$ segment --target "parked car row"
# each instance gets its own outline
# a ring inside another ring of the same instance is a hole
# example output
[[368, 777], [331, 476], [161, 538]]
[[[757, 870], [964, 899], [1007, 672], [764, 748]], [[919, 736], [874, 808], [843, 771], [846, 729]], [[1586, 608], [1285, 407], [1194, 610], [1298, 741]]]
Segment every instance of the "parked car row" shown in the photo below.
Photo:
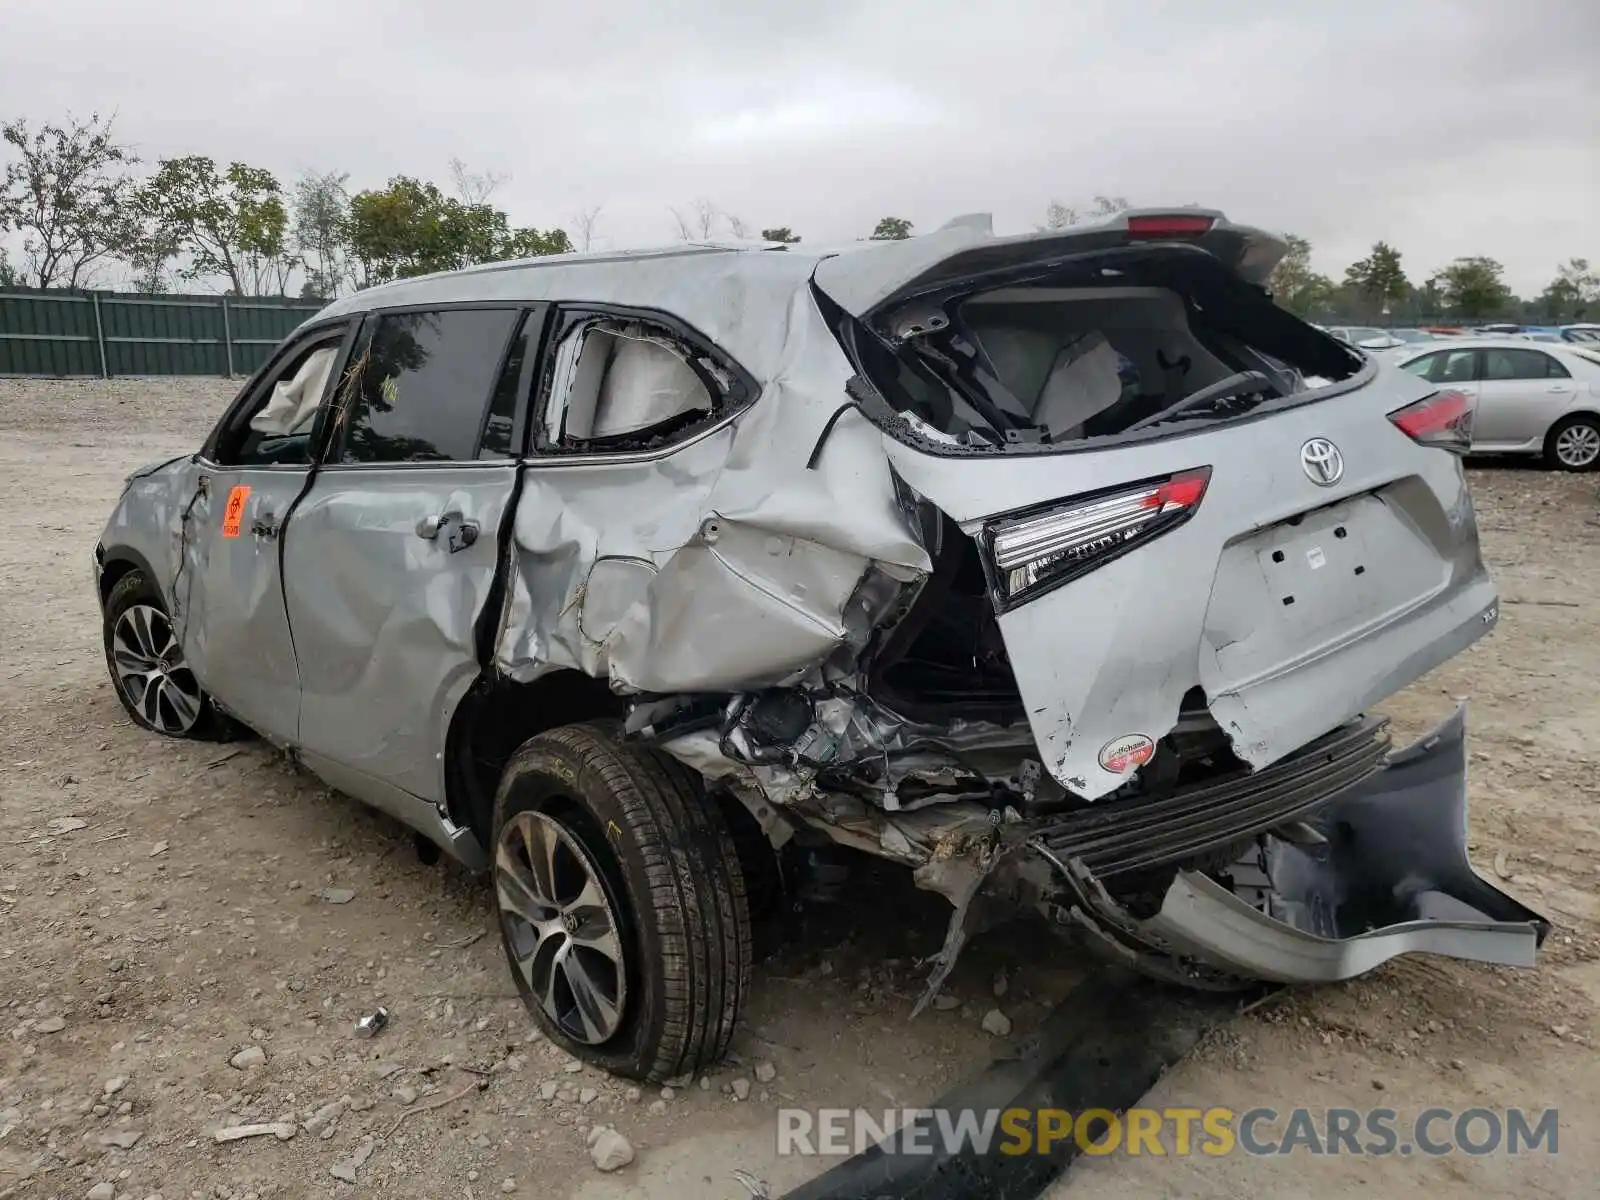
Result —
[[1467, 337], [1502, 337], [1550, 343], [1600, 344], [1600, 324], [1582, 323], [1559, 326], [1524, 326], [1507, 323], [1499, 323], [1475, 327], [1437, 326], [1409, 327], [1339, 326], [1320, 328], [1349, 345], [1368, 351], [1394, 350], [1411, 344], [1434, 340]]

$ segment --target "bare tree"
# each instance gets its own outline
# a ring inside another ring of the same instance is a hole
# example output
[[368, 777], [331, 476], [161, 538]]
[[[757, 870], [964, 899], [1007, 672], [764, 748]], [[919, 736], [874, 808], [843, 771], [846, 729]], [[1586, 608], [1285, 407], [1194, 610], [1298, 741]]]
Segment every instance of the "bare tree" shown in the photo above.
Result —
[[739, 239], [744, 239], [750, 236], [749, 226], [743, 219], [731, 213], [725, 213], [725, 218], [732, 236]]
[[700, 239], [707, 240], [712, 236], [720, 213], [716, 205], [702, 196], [694, 201], [691, 212], [691, 218], [695, 232]]
[[690, 219], [681, 210], [670, 206], [668, 210], [671, 215], [676, 226], [678, 239], [684, 241], [691, 241], [695, 237]]
[[1080, 219], [1077, 210], [1064, 204], [1057, 200], [1052, 199], [1047, 203], [1046, 222], [1042, 229], [1055, 230], [1067, 228], [1077, 224]]
[[336, 297], [347, 280], [352, 288], [355, 284], [347, 253], [348, 174], [341, 172], [314, 173], [306, 171], [296, 183], [292, 199], [293, 238], [306, 272], [308, 294], [321, 298]]
[[469, 170], [465, 162], [458, 157], [452, 157], [449, 164], [451, 177], [460, 200], [471, 207], [486, 203], [500, 185], [510, 180], [510, 176], [492, 171], [476, 172]]
[[572, 220], [579, 251], [590, 251], [602, 206], [597, 205], [581, 210], [573, 216]]
[[25, 118], [0, 125], [0, 140], [15, 150], [19, 159], [6, 165], [0, 180], [0, 228], [13, 228], [22, 235], [22, 268], [18, 275], [23, 283], [41, 288], [56, 285], [79, 287], [89, 283], [96, 268], [111, 258], [131, 252], [141, 234], [131, 201], [134, 184], [127, 170], [139, 160], [113, 138], [113, 118], [92, 114], [86, 121], [69, 118], [60, 126], [46, 123], [31, 131]]

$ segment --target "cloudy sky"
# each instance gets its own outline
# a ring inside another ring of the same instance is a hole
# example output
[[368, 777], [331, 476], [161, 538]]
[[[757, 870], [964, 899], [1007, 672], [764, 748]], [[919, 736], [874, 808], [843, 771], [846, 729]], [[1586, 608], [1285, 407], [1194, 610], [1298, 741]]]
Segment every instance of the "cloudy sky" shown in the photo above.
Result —
[[502, 0], [103, 0], [13, 1], [0, 22], [0, 116], [117, 111], [119, 132], [148, 160], [191, 152], [268, 167], [287, 180], [303, 170], [348, 170], [355, 188], [404, 172], [445, 181], [451, 156], [510, 178], [494, 196], [518, 224], [571, 226], [574, 212], [600, 204], [599, 235], [613, 246], [662, 242], [675, 234], [668, 208], [707, 198], [756, 227], [787, 224], [813, 242], [861, 237], [886, 213], [932, 228], [959, 212], [992, 211], [999, 231], [1030, 229], [1052, 197], [1085, 205], [1099, 192], [1147, 204], [1198, 202], [1312, 240], [1317, 267], [1335, 276], [1379, 237], [1400, 248], [1414, 282], [1459, 254], [1499, 258], [1517, 290], [1535, 294], [1570, 255], [1600, 260], [1600, 5], [1591, 0], [1212, 0], [1204, 5], [1136, 0], [821, 0], [781, 5], [753, 0], [613, 0], [585, 5]]

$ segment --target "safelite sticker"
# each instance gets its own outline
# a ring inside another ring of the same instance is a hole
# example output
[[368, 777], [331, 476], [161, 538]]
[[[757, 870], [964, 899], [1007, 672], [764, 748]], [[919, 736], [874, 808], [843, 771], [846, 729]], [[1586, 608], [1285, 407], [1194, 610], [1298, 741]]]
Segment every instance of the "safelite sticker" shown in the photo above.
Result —
[[1100, 752], [1098, 760], [1103, 769], [1111, 773], [1121, 775], [1145, 764], [1153, 757], [1155, 746], [1151, 738], [1144, 734], [1124, 734], [1107, 743]]

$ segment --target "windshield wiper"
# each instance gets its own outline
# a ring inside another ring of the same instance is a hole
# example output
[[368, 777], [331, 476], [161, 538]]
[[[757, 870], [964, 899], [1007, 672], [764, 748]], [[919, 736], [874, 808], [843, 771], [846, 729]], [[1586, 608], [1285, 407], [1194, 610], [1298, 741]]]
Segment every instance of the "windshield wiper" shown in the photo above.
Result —
[[1171, 419], [1182, 412], [1203, 404], [1270, 391], [1274, 389], [1271, 380], [1261, 371], [1244, 371], [1227, 377], [1187, 395], [1169, 407], [1140, 420], [1122, 431], [1127, 434]]

